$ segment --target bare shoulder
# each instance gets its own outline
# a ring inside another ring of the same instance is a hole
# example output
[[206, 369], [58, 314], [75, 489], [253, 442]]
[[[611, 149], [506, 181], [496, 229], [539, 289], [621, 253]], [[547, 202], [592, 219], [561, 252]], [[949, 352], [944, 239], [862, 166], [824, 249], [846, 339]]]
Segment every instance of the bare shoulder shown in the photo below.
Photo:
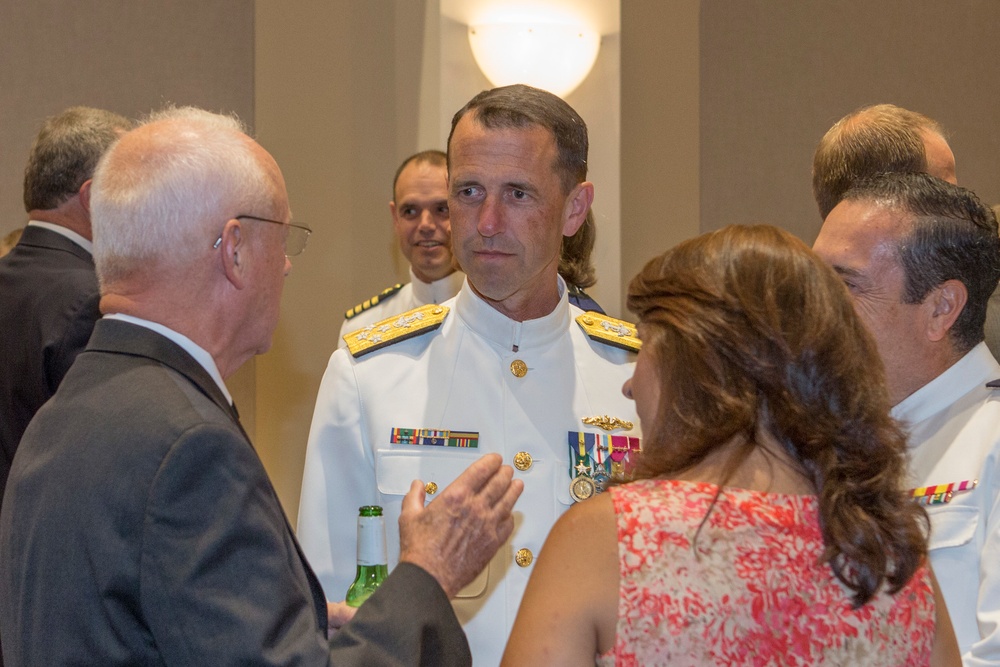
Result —
[[579, 537], [597, 532], [610, 532], [611, 536], [616, 538], [615, 516], [611, 493], [602, 493], [582, 502], [578, 503], [569, 509], [558, 521], [550, 534], [550, 538], [558, 532], [560, 536]]
[[[550, 532], [540, 556], [539, 565], [542, 569], [557, 567], [560, 573], [573, 572], [571, 579], [575, 581], [581, 576], [611, 581], [606, 574], [617, 571], [618, 553], [618, 540], [615, 514], [610, 493], [602, 493], [571, 508], [558, 520]], [[563, 569], [565, 565], [572, 563], [570, 570]]]
[[618, 583], [617, 533], [610, 494], [604, 493], [573, 506], [556, 522], [545, 543], [529, 580], [504, 657], [502, 665], [544, 664], [553, 667], [565, 665], [593, 664], [595, 655], [608, 649], [613, 644], [617, 605]]

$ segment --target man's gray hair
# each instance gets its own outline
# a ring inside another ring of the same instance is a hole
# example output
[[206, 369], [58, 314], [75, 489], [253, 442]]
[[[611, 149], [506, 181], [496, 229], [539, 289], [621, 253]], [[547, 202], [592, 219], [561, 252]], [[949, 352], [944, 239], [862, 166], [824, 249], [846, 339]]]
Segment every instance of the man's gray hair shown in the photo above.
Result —
[[94, 234], [94, 256], [101, 287], [124, 278], [151, 265], [182, 265], [190, 258], [209, 250], [228, 219], [242, 213], [269, 215], [274, 190], [272, 182], [251, 149], [244, 125], [234, 116], [217, 114], [193, 107], [171, 107], [152, 114], [138, 126], [146, 131], [141, 144], [125, 139], [111, 149], [100, 162], [94, 176], [91, 195], [91, 211]]

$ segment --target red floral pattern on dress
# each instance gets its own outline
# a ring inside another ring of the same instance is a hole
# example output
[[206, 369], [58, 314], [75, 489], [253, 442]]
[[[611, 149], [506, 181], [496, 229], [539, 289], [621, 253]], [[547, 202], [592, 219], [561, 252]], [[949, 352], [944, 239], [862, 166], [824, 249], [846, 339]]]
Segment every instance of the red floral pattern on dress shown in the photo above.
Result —
[[645, 480], [610, 489], [616, 514], [620, 562], [620, 592], [615, 647], [597, 658], [597, 665], [643, 666], [770, 665], [863, 665], [867, 666], [928, 665], [934, 630], [934, 603], [928, 570], [922, 567], [906, 586], [894, 596], [882, 593], [859, 609], [851, 609], [850, 593], [820, 560], [824, 547], [819, 525], [817, 498], [726, 488], [694, 539], [719, 487], [709, 484], [667, 480]]

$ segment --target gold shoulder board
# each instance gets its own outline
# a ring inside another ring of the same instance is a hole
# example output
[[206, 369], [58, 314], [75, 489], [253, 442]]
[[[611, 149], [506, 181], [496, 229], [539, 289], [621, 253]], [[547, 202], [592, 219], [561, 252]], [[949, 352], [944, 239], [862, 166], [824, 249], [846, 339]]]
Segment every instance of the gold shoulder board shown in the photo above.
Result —
[[384, 290], [380, 293], [361, 303], [349, 309], [345, 313], [345, 319], [350, 319], [371, 308], [379, 303], [384, 301], [392, 297], [402, 289], [403, 285], [398, 283]]
[[634, 352], [638, 352], [641, 346], [641, 342], [637, 337], [637, 331], [634, 324], [592, 311], [588, 311], [576, 318], [577, 322], [589, 337], [597, 341]]
[[356, 358], [384, 347], [437, 329], [448, 315], [449, 308], [435, 304], [428, 304], [346, 334], [344, 338], [351, 354]]

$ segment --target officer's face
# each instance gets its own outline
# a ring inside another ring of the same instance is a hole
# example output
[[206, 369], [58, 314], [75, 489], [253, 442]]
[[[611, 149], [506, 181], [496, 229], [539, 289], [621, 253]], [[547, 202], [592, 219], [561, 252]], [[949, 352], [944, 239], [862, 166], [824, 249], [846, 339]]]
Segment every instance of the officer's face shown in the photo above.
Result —
[[519, 321], [548, 315], [558, 302], [557, 273], [562, 237], [574, 233], [585, 217], [593, 191], [590, 183], [579, 184], [567, 196], [556, 171], [557, 148], [551, 132], [539, 126], [487, 129], [466, 114], [454, 129], [450, 144], [449, 203], [454, 251], [474, 290], [500, 311]]
[[926, 352], [926, 321], [933, 309], [928, 299], [919, 304], [904, 303], [905, 273], [897, 258], [896, 245], [909, 227], [900, 214], [871, 202], [846, 200], [839, 203], [827, 216], [812, 249], [841, 276], [853, 299], [855, 310], [874, 338], [884, 365], [891, 401], [896, 404], [924, 384], [926, 377], [925, 364], [933, 357]]
[[454, 271], [451, 248], [451, 231], [447, 198], [447, 172], [445, 167], [424, 163], [411, 162], [404, 168], [396, 182], [394, 200], [390, 205], [395, 231], [403, 254], [410, 263], [414, 273], [421, 280], [429, 283], [445, 277]]

